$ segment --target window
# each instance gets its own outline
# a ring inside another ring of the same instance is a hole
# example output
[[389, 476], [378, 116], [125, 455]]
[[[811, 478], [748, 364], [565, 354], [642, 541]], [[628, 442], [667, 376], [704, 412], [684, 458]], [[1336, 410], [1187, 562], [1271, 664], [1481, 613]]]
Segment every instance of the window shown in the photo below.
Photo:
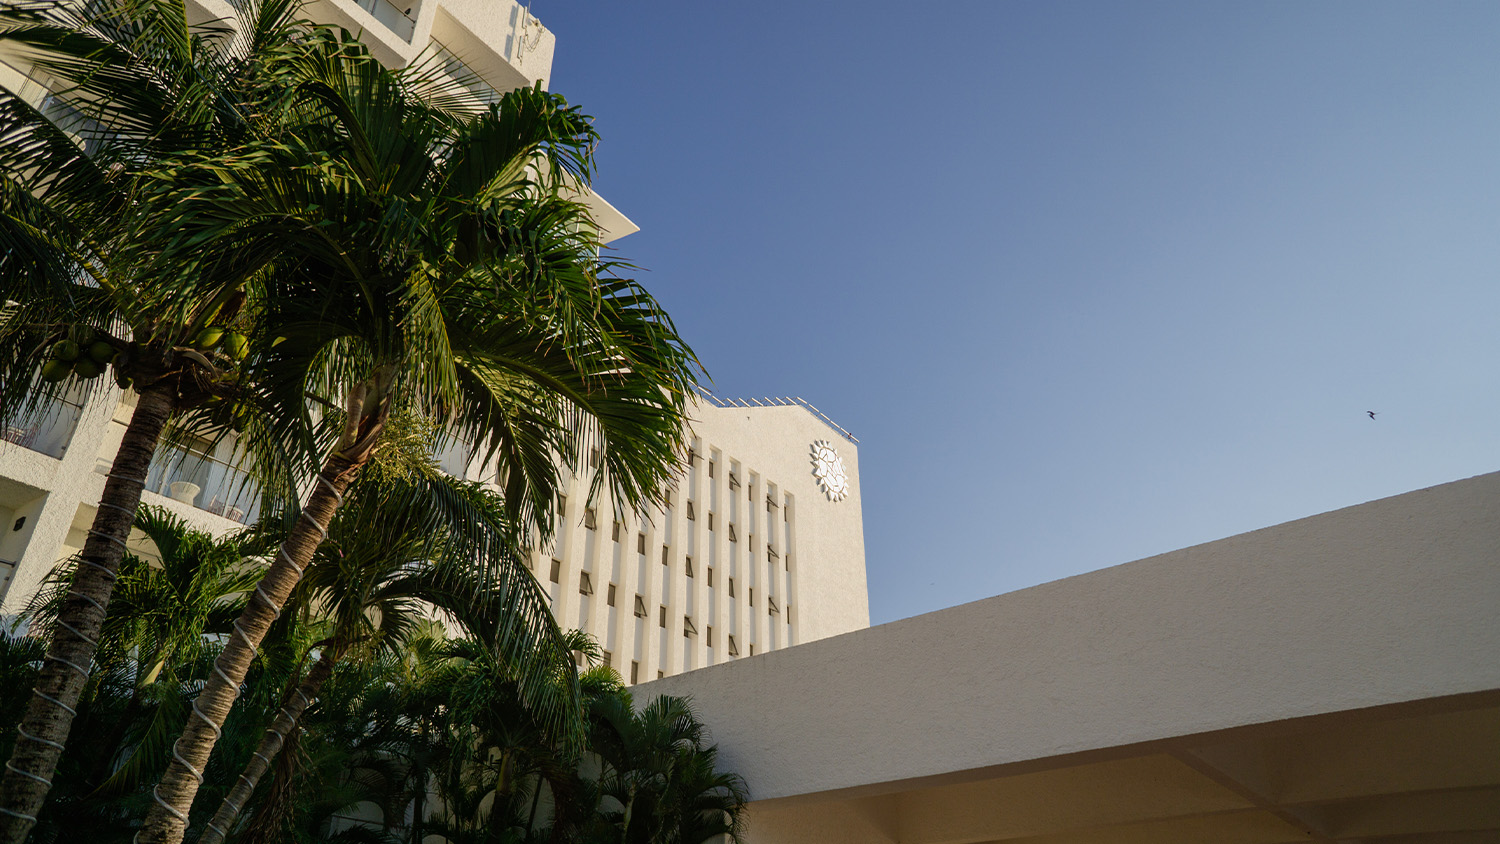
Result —
[[600, 464], [600, 453], [598, 448], [591, 448], [590, 451], [588, 463], [591, 468], [597, 468]]
[[699, 455], [697, 453], [694, 448], [690, 448], [688, 452], [688, 461], [690, 465], [694, 464]]
[[753, 642], [749, 646], [749, 655], [753, 656], [755, 653], [755, 646]]
[[748, 598], [748, 602], [750, 606], [755, 606], [754, 593], [754, 589], [752, 586], [749, 590]]
[[748, 534], [748, 540], [749, 548], [752, 553], [755, 551], [755, 538], [753, 534]]
[[708, 626], [706, 629], [706, 645], [710, 648], [714, 647], [714, 636], [712, 627]]
[[637, 552], [640, 554], [646, 554], [646, 535], [642, 533], [637, 535]]
[[729, 478], [729, 487], [732, 489], [741, 487], [741, 485], [735, 473], [730, 471]]
[[711, 566], [706, 572], [707, 586], [711, 588], [714, 586], [714, 570]]
[[567, 499], [565, 495], [558, 494], [557, 509], [559, 514], [564, 514], [567, 509]]
[[695, 575], [692, 559], [690, 556], [685, 558], [685, 573], [686, 577], [694, 577]]
[[560, 581], [560, 575], [562, 563], [561, 559], [553, 558], [551, 561], [550, 574], [549, 578], [551, 582], [556, 583]]
[[665, 675], [663, 670], [658, 670], [657, 673], [657, 679], [663, 679]]
[[696, 520], [696, 516], [694, 503], [691, 499], [686, 502], [686, 517], [690, 520]]
[[779, 614], [780, 610], [775, 601], [773, 596], [768, 596], [768, 614], [773, 615]]
[[661, 558], [661, 564], [665, 566], [669, 564], [669, 546], [663, 544]]
[[659, 627], [665, 629], [667, 626], [667, 607], [663, 605], [659, 607]]
[[612, 541], [618, 542], [620, 539], [621, 530], [622, 526], [620, 521], [614, 520], [612, 524], [612, 535], [611, 537]]
[[684, 616], [684, 637], [688, 638], [699, 633], [690, 616]]
[[735, 596], [735, 582], [733, 577], [728, 578], [728, 594], [731, 598]]
[[595, 508], [585, 508], [584, 525], [586, 529], [593, 530], [597, 529], [597, 517]]
[[603, 653], [604, 666], [609, 667], [613, 667], [613, 656], [611, 652], [606, 650]]
[[638, 595], [635, 597], [634, 608], [634, 616], [640, 618], [645, 618], [647, 613], [643, 598], [644, 597]]
[[590, 573], [586, 571], [580, 573], [580, 581], [579, 590], [582, 595], [590, 595], [594, 594], [594, 589], [592, 585]]
[[730, 656], [739, 657], [739, 652], [735, 638], [732, 634], [728, 636], [728, 649]]
[[737, 541], [737, 532], [734, 523], [729, 523], [728, 530], [729, 540], [733, 542]]
[[607, 588], [607, 605], [613, 608], [616, 604], [616, 584], [610, 583]]
[[715, 478], [716, 462], [711, 460], [708, 465], [708, 476], [711, 478]]
[[638, 676], [639, 674], [639, 663], [633, 660], [631, 663], [630, 680], [631, 685], [639, 682]]
[[711, 512], [708, 515], [708, 530], [713, 531], [715, 528], [714, 524], [715, 520], [714, 518], [715, 514]]
[[767, 552], [770, 557], [777, 558], [779, 559], [780, 556], [775, 547], [768, 543]]
[[768, 513], [773, 511], [777, 506], [777, 505], [771, 495], [768, 494], [766, 501], [766, 508]]

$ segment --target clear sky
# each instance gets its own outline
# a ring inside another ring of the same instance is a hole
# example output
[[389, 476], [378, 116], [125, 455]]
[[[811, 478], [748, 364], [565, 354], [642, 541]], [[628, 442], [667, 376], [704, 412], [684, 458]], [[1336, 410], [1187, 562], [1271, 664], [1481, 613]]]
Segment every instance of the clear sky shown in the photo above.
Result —
[[704, 361], [720, 396], [802, 395], [862, 439], [859, 448], [872, 622], [880, 623], [1418, 488], [1500, 469], [1500, 5], [1492, 2], [1155, 3], [879, 2], [744, 3], [535, 0], [532, 9], [559, 39], [551, 86], [597, 117], [601, 192], [644, 229], [619, 243]]

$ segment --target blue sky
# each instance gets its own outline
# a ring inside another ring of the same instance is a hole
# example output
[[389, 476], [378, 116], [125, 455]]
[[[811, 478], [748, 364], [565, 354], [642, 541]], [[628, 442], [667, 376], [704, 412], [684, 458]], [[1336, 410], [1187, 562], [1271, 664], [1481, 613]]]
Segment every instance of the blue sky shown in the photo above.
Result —
[[551, 86], [596, 116], [603, 139], [597, 188], [644, 229], [617, 244], [672, 313], [724, 396], [802, 395], [859, 437], [872, 622], [888, 621], [1393, 494], [1500, 469], [1500, 96], [1500, 3], [862, 3], [756, 4], [537, 0], [531, 8], [559, 38]]

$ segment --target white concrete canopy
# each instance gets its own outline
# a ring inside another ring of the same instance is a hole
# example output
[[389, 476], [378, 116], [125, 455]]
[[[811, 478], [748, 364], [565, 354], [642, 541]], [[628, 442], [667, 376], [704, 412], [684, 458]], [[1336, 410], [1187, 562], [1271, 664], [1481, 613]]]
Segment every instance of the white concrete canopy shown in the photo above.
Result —
[[871, 842], [1080, 844], [1098, 842], [1364, 842], [1458, 844], [1500, 841], [1500, 474], [1492, 474], [1386, 499], [945, 610], [654, 682], [637, 690], [638, 700], [657, 694], [689, 694], [720, 747], [724, 764], [746, 777], [752, 795], [751, 842]]

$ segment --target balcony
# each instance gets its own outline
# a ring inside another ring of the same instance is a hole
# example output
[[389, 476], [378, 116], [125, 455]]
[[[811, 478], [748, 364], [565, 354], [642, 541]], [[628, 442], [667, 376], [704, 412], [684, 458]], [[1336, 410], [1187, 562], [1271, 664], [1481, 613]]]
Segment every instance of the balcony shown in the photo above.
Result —
[[499, 91], [483, 80], [479, 73], [461, 58], [451, 49], [434, 38], [433, 45], [437, 64], [451, 80], [461, 86], [471, 94], [480, 106], [487, 106], [498, 102], [501, 96]]
[[58, 399], [7, 425], [0, 427], [0, 439], [54, 458], [61, 458], [67, 449], [82, 412], [82, 403], [69, 399]]
[[259, 490], [247, 473], [231, 464], [198, 451], [172, 446], [162, 446], [153, 459], [145, 486], [147, 490], [241, 524], [252, 523], [258, 518], [260, 507]]
[[399, 37], [408, 42], [412, 40], [415, 28], [415, 11], [418, 5], [417, 0], [404, 0], [404, 6], [390, 0], [356, 0], [358, 6], [371, 14], [374, 18]]

